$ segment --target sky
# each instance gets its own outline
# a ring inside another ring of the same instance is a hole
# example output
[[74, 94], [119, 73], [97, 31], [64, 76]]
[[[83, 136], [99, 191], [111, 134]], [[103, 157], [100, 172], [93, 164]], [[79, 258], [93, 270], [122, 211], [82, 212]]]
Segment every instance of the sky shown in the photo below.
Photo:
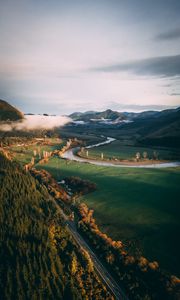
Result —
[[6, 100], [26, 113], [68, 114], [75, 111], [102, 110], [109, 108], [121, 111], [139, 111], [153, 109], [158, 110], [180, 106], [180, 0], [55, 0], [0, 0], [0, 99]]

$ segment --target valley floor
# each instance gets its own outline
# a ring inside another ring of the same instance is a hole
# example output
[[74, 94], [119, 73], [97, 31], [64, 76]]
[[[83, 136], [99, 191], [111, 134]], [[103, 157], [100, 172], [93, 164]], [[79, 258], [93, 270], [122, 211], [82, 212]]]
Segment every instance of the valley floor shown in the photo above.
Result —
[[[180, 266], [179, 261], [180, 246], [178, 240], [178, 235], [180, 227], [179, 218], [180, 204], [178, 197], [180, 190], [179, 184], [180, 178], [180, 168], [155, 169], [125, 168], [117, 168], [93, 165], [64, 160], [57, 157], [51, 157], [47, 164], [37, 165], [37, 168], [42, 168], [47, 170], [59, 181], [68, 176], [78, 176], [83, 179], [87, 179], [97, 184], [97, 191], [82, 197], [80, 200], [87, 203], [89, 207], [94, 209], [97, 222], [102, 230], [114, 239], [123, 240], [132, 253], [139, 252], [151, 260], [158, 260], [163, 268], [174, 274], [179, 275]], [[17, 160], [23, 163], [30, 161], [33, 151], [37, 146], [21, 151], [19, 147], [14, 148], [14, 154]], [[41, 146], [41, 153], [46, 149], [50, 151], [59, 147], [63, 146], [54, 142], [52, 146]], [[117, 152], [116, 146], [113, 151], [113, 144], [106, 145], [106, 149], [109, 147], [111, 151]], [[91, 151], [101, 151], [97, 148]], [[115, 145], [119, 148], [118, 141]], [[134, 153], [134, 147], [131, 151]]]
[[178, 199], [178, 195], [180, 191], [179, 185], [180, 175], [180, 168], [166, 169], [161, 170], [153, 169], [137, 169], [105, 167], [86, 164], [80, 164], [76, 162], [70, 162], [57, 158], [52, 158], [47, 165], [42, 167], [54, 175], [56, 179], [60, 180], [68, 176], [78, 176], [84, 179], [88, 179], [97, 184], [97, 191], [82, 197], [80, 200], [87, 203], [87, 205], [95, 210], [95, 216], [101, 229], [113, 238], [123, 240], [131, 251], [140, 251], [145, 256], [150, 259], [158, 260], [161, 266], [169, 271], [178, 275], [180, 266], [178, 260], [180, 250], [177, 237], [180, 228], [179, 217], [180, 204]]

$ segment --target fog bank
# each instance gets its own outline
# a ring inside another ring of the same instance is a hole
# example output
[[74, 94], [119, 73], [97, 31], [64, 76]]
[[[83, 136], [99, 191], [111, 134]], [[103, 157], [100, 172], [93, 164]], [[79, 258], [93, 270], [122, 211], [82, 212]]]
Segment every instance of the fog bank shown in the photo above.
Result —
[[60, 127], [72, 121], [71, 120], [69, 117], [63, 116], [53, 116], [35, 115], [26, 115], [24, 119], [20, 121], [12, 122], [4, 122], [0, 124], [0, 130], [3, 131], [19, 130], [18, 131], [24, 130], [26, 131], [40, 129], [45, 129], [49, 130], [54, 128], [56, 127]]

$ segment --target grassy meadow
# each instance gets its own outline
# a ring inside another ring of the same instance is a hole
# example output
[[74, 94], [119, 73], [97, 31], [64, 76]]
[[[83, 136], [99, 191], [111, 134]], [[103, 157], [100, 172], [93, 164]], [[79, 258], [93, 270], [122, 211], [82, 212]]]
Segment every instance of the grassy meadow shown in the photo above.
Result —
[[[29, 163], [30, 163], [31, 159], [34, 155], [34, 152], [32, 151], [36, 150], [37, 152], [40, 151], [41, 156], [43, 155], [43, 151], [47, 151], [50, 152], [61, 148], [64, 144], [65, 143], [61, 140], [58, 141], [58, 144], [56, 139], [49, 139], [49, 145], [47, 144], [39, 144], [41, 143], [34, 145], [36, 144], [21, 146], [12, 146], [11, 149], [12, 153], [13, 151], [14, 159], [18, 161], [23, 165]], [[38, 153], [35, 158], [35, 162], [38, 162], [39, 158], [39, 157]]]
[[155, 148], [146, 147], [142, 147], [130, 145], [128, 146], [123, 144], [122, 141], [117, 140], [109, 144], [108, 144], [90, 149], [88, 149], [89, 153], [89, 157], [96, 158], [96, 159], [101, 158], [101, 153], [105, 154], [104, 155], [104, 159], [108, 159], [115, 158], [122, 160], [128, 159], [129, 160], [134, 159], [137, 152], [140, 152], [142, 158], [143, 156], [143, 152], [147, 152], [147, 155], [149, 159], [153, 159], [153, 153], [155, 150], [157, 154], [158, 152], [158, 159], [163, 160], [173, 160], [178, 159], [180, 155], [178, 150], [174, 149], [160, 148], [155, 147]]
[[180, 264], [178, 260], [178, 256], [180, 251], [180, 246], [178, 242], [178, 235], [180, 227], [179, 219], [180, 203], [178, 196], [180, 193], [179, 181], [180, 183], [180, 168], [164, 169], [154, 169], [122, 168], [104, 167], [74, 162], [66, 162], [65, 160], [54, 157], [50, 159], [49, 163], [39, 167], [47, 170], [53, 174], [58, 180], [68, 176], [78, 176], [84, 179], [89, 179], [97, 184], [97, 191], [83, 197], [79, 200], [86, 202], [89, 206], [95, 210], [95, 215], [97, 222], [103, 231], [115, 239], [123, 240], [133, 252], [135, 248], [141, 250], [142, 254], [151, 260], [157, 260], [163, 268], [175, 274], [179, 275]]
[[[84, 179], [88, 179], [97, 184], [97, 191], [83, 197], [79, 200], [86, 202], [88, 206], [94, 209], [97, 222], [103, 231], [113, 238], [123, 240], [132, 252], [137, 248], [145, 256], [151, 260], [158, 260], [162, 267], [175, 274], [179, 275], [180, 264], [178, 260], [178, 256], [180, 251], [180, 246], [178, 242], [178, 235], [180, 227], [179, 219], [180, 203], [178, 196], [180, 193], [179, 181], [180, 183], [180, 168], [163, 169], [116, 168], [91, 165], [87, 163], [82, 164], [77, 162], [67, 161], [54, 157], [49, 160], [48, 164], [36, 165], [37, 168], [44, 168], [53, 174], [55, 178], [59, 180], [67, 176], [78, 176]], [[104, 147], [103, 152], [116, 157], [119, 152], [119, 147], [122, 159], [126, 159], [136, 152], [137, 147], [131, 146], [123, 146], [116, 141], [111, 144], [89, 150], [99, 155]], [[27, 147], [13, 147], [12, 149], [16, 160], [20, 161], [22, 164], [30, 162], [34, 149], [37, 149], [38, 145], [31, 145]], [[41, 151], [50, 151], [62, 147], [63, 141], [61, 145], [52, 140], [50, 145], [41, 145]], [[150, 154], [150, 149], [138, 148], [138, 152], [146, 151]], [[168, 155], [168, 150], [162, 150], [161, 155]]]

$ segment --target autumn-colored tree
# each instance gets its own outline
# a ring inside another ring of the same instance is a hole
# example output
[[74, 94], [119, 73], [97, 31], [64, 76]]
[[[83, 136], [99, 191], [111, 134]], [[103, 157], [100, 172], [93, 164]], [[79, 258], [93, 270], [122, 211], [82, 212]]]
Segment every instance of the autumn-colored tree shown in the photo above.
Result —
[[73, 255], [71, 263], [71, 272], [72, 276], [76, 274], [74, 273], [76, 273], [78, 268], [77, 263], [77, 258], [75, 254], [73, 252], [72, 256]]
[[137, 152], [135, 156], [137, 163], [139, 161], [141, 156], [140, 152]]

